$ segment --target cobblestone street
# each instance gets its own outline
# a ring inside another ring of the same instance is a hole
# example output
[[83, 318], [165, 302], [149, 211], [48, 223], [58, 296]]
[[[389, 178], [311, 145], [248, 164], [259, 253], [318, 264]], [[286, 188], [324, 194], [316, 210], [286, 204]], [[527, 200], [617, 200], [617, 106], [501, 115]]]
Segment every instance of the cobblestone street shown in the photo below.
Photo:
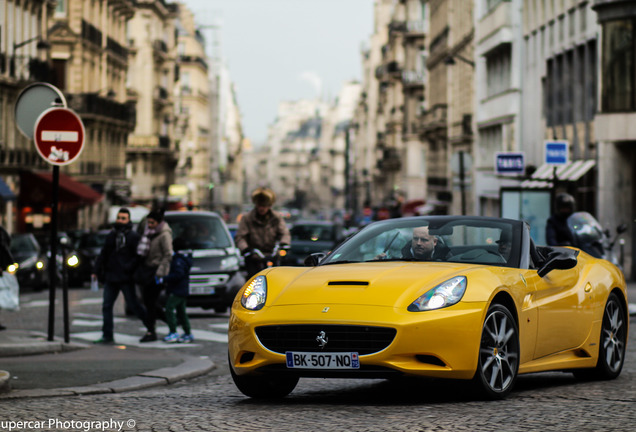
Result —
[[[486, 402], [475, 399], [461, 383], [437, 381], [390, 382], [381, 380], [337, 380], [303, 379], [290, 397], [274, 402], [254, 401], [243, 396], [233, 384], [227, 368], [225, 343], [212, 341], [199, 342], [189, 353], [193, 355], [208, 355], [218, 367], [207, 375], [166, 386], [126, 393], [2, 401], [1, 430], [9, 431], [9, 422], [52, 421], [60, 427], [45, 429], [24, 428], [15, 430], [84, 430], [64, 427], [64, 422], [123, 422], [122, 430], [155, 431], [252, 431], [268, 430], [287, 431], [311, 430], [334, 431], [571, 431], [632, 431], [636, 422], [636, 345], [632, 331], [628, 347], [628, 359], [618, 380], [605, 382], [584, 382], [575, 380], [570, 373], [555, 373], [521, 376], [508, 400], [496, 402]], [[228, 317], [200, 311], [192, 315], [194, 329], [202, 329], [220, 325]], [[70, 297], [76, 302], [73, 313], [88, 314], [96, 312], [97, 304], [78, 299], [95, 295], [84, 290], [73, 290]], [[122, 319], [117, 325], [119, 331], [138, 332], [139, 323], [132, 319]], [[34, 318], [37, 309], [26, 306], [18, 313], [25, 323]], [[44, 294], [25, 297], [27, 305]], [[76, 320], [70, 334], [81, 331]], [[12, 324], [19, 325], [16, 313]]]

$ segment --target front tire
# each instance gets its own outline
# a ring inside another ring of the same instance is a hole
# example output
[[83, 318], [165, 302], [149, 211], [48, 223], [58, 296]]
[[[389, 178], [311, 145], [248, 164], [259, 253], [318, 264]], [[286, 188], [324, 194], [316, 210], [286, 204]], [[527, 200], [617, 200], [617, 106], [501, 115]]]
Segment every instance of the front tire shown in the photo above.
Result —
[[232, 378], [237, 388], [246, 396], [257, 399], [279, 399], [284, 397], [291, 393], [295, 388], [299, 380], [299, 377], [278, 375], [263, 375], [241, 376], [237, 375], [230, 364], [229, 366]]
[[624, 363], [626, 350], [627, 328], [627, 318], [623, 304], [615, 293], [611, 293], [608, 298], [603, 315], [602, 325], [599, 343], [599, 354], [596, 367], [592, 369], [585, 369], [572, 371], [577, 378], [588, 379], [598, 379], [605, 380], [614, 379], [620, 375]]
[[479, 352], [478, 368], [473, 379], [476, 386], [482, 395], [489, 399], [503, 399], [509, 394], [513, 387], [518, 375], [520, 346], [517, 324], [512, 314], [504, 305], [494, 304], [489, 307], [483, 326]]

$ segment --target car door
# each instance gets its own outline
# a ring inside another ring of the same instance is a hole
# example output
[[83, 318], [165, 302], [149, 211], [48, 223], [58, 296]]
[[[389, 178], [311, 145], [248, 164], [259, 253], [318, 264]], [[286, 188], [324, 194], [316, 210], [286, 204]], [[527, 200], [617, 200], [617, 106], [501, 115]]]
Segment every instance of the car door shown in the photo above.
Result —
[[588, 293], [590, 288], [589, 284], [581, 279], [580, 265], [568, 270], [553, 270], [542, 278], [534, 271], [528, 282], [534, 285], [533, 301], [538, 311], [537, 341], [535, 350], [534, 359], [539, 358], [580, 346], [587, 338], [593, 311], [591, 297]]

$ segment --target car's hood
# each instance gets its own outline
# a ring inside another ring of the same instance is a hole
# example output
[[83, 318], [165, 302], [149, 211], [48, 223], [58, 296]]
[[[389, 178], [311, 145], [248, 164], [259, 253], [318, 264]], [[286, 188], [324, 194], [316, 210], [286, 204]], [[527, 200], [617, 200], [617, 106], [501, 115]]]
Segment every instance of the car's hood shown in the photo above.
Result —
[[392, 263], [368, 263], [318, 266], [302, 272], [290, 279], [285, 276], [286, 269], [282, 268], [275, 269], [267, 274], [268, 288], [268, 298], [271, 294], [271, 306], [283, 306], [299, 304], [347, 304], [392, 306], [414, 301], [421, 294], [440, 283], [458, 274], [465, 274], [469, 266], [460, 266], [450, 263], [416, 263], [394, 262]]

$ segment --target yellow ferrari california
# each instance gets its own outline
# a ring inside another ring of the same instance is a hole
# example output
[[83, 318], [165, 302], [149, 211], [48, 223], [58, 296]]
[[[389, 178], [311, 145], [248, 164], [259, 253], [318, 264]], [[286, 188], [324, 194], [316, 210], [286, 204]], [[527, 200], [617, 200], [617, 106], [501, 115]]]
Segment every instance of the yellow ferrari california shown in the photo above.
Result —
[[498, 218], [455, 216], [432, 216], [394, 219], [372, 223], [325, 256], [318, 253], [307, 258], [305, 267], [273, 267], [252, 277], [239, 292], [233, 304], [230, 318], [228, 355], [232, 377], [240, 392], [254, 398], [281, 398], [292, 392], [301, 377], [387, 378], [413, 376], [470, 380], [489, 399], [503, 398], [511, 391], [518, 375], [551, 370], [570, 371], [577, 376], [611, 379], [618, 377], [624, 364], [628, 331], [627, 298], [623, 274], [615, 265], [574, 248], [535, 246], [526, 222]]

